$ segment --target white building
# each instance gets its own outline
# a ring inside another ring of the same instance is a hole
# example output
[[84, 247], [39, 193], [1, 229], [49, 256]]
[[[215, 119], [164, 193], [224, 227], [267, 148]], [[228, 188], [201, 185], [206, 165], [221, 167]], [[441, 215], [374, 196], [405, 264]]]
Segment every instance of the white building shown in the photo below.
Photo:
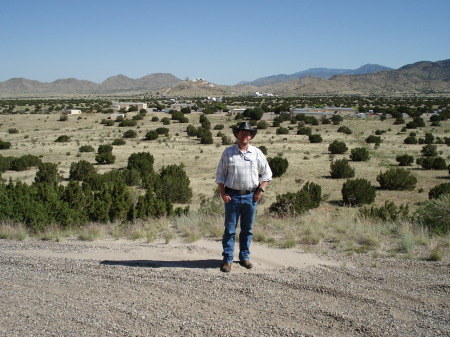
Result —
[[81, 114], [81, 110], [77, 109], [66, 109], [65, 108], [64, 113], [70, 115]]
[[119, 110], [123, 108], [127, 110], [131, 107], [133, 106], [137, 107], [138, 110], [143, 109], [147, 109], [148, 106], [147, 103], [137, 102], [120, 102], [113, 104], [110, 108], [115, 110]]

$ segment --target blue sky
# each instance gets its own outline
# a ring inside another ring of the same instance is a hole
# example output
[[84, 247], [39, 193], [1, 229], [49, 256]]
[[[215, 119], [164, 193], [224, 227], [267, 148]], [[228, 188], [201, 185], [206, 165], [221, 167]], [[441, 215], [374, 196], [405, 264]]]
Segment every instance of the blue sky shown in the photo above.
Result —
[[0, 0], [0, 81], [20, 77], [47, 82], [62, 78], [74, 78], [93, 81], [99, 83], [111, 76], [122, 74], [131, 78], [139, 78], [152, 73], [170, 73], [182, 79], [186, 77], [201, 77], [218, 84], [232, 85], [244, 80], [279, 74], [289, 74], [316, 67], [354, 69], [370, 62], [394, 68], [423, 60], [436, 61], [450, 58], [450, 0], [380, 0], [374, 1], [358, 0], [307, 0], [226, 0], [106, 0]]

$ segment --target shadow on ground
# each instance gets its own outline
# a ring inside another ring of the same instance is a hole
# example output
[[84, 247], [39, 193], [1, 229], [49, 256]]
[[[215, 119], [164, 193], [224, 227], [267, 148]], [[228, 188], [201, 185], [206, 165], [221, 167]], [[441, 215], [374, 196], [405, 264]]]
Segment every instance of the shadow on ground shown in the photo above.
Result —
[[208, 269], [219, 268], [221, 260], [211, 259], [206, 260], [193, 260], [171, 261], [166, 261], [144, 260], [104, 260], [99, 263], [102, 265], [117, 265], [131, 267], [136, 267], [159, 268], [163, 267], [170, 268], [187, 268], [204, 269]]

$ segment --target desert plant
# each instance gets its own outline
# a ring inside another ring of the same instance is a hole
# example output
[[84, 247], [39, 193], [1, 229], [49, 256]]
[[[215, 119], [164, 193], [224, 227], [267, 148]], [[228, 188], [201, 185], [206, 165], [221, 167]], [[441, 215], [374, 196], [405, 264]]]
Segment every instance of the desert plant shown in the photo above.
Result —
[[109, 153], [113, 151], [113, 146], [110, 144], [102, 144], [98, 146], [97, 153], [99, 154], [106, 153], [110, 152]]
[[102, 152], [104, 153], [99, 153], [99, 154], [95, 156], [95, 159], [98, 164], [112, 164], [115, 162], [115, 158], [117, 158], [111, 153], [113, 152]]
[[352, 133], [351, 129], [346, 126], [340, 126], [337, 131], [338, 132], [348, 134], [352, 134]]
[[130, 155], [128, 159], [127, 169], [135, 169], [139, 171], [141, 175], [141, 177], [143, 177], [148, 174], [154, 172], [153, 166], [154, 162], [154, 157], [148, 152], [138, 152]]
[[19, 133], [19, 130], [16, 128], [9, 128], [8, 131], [9, 134], [15, 134]]
[[430, 189], [428, 196], [429, 196], [429, 199], [436, 199], [445, 194], [446, 194], [450, 195], [450, 183], [442, 183]]
[[267, 155], [268, 153], [268, 151], [266, 147], [262, 145], [263, 146], [259, 146], [259, 148], [264, 155]]
[[11, 148], [11, 143], [6, 141], [4, 141], [0, 139], [0, 150], [9, 149]]
[[312, 134], [312, 130], [311, 127], [307, 127], [303, 126], [304, 127], [300, 127], [297, 131], [297, 135], [308, 135], [308, 136]]
[[359, 147], [351, 150], [350, 159], [353, 161], [367, 161], [370, 159], [370, 155], [368, 150], [367, 149], [363, 147]]
[[123, 138], [136, 138], [137, 136], [137, 134], [135, 130], [130, 129], [128, 130], [123, 133]]
[[60, 135], [60, 136], [56, 138], [54, 142], [68, 142], [70, 141], [70, 137], [66, 135]]
[[279, 157], [275, 157], [273, 158], [268, 158], [268, 162], [273, 174], [273, 177], [279, 177], [285, 173], [289, 165], [288, 160], [284, 158]]
[[169, 129], [164, 127], [159, 127], [161, 128], [157, 128], [156, 131], [158, 134], [159, 135], [167, 135], [169, 133]]
[[328, 150], [329, 152], [333, 154], [342, 154], [349, 150], [345, 143], [340, 141], [335, 140], [329, 145]]
[[263, 120], [259, 120], [257, 124], [257, 129], [267, 129], [269, 127], [269, 123], [267, 121]]
[[323, 140], [320, 134], [311, 134], [310, 136], [309, 134], [309, 139], [310, 143], [321, 143]]
[[156, 140], [158, 138], [158, 134], [156, 130], [151, 130], [146, 133], [145, 138], [148, 140]]
[[438, 155], [437, 151], [437, 147], [436, 145], [428, 144], [424, 146], [423, 145], [421, 152], [423, 156], [428, 157], [434, 157]]
[[190, 185], [190, 181], [184, 169], [184, 165], [183, 163], [179, 165], [170, 165], [161, 169], [160, 175], [160, 179], [161, 185], [163, 189], [160, 194], [158, 192], [160, 198], [166, 201], [169, 201], [173, 203], [189, 203], [192, 197], [192, 188], [188, 185]]
[[406, 137], [403, 142], [405, 144], [417, 144], [418, 142], [417, 138], [415, 136], [411, 136], [411, 135], [407, 137]]
[[350, 166], [347, 159], [342, 159], [331, 162], [330, 167], [330, 171], [331, 177], [336, 179], [347, 178], [351, 178], [355, 176], [355, 169], [351, 167]]
[[410, 171], [402, 168], [392, 168], [383, 173], [379, 172], [381, 173], [377, 176], [377, 181], [379, 182], [382, 189], [393, 190], [413, 190], [417, 183], [417, 178], [412, 175]]
[[360, 209], [358, 215], [364, 218], [370, 218], [378, 221], [380, 220], [384, 222], [395, 222], [399, 221], [408, 220], [409, 209], [408, 205], [401, 205], [398, 207], [391, 201], [385, 201], [385, 205], [378, 207], [373, 206], [371, 207], [365, 207]]
[[45, 163], [40, 163], [38, 166], [38, 170], [36, 174], [34, 182], [37, 183], [44, 183], [49, 185], [53, 187], [56, 187], [60, 181], [62, 181], [63, 177], [59, 174], [58, 169], [58, 165], [55, 163], [51, 163], [47, 162]]
[[380, 136], [371, 135], [369, 136], [365, 139], [366, 144], [367, 143], [371, 143], [380, 144], [382, 141]]
[[111, 145], [115, 146], [119, 146], [127, 144], [126, 143], [126, 141], [125, 140], [121, 138], [118, 138], [113, 140]]
[[72, 162], [69, 173], [69, 179], [71, 180], [84, 181], [89, 175], [96, 174], [96, 171], [94, 165], [85, 160], [81, 160], [77, 162]]
[[298, 214], [298, 215], [302, 214], [311, 209], [315, 208], [319, 206], [321, 201], [321, 186], [315, 183], [307, 182], [299, 192], [295, 193], [288, 193], [281, 195], [277, 195], [276, 200], [269, 208], [270, 212], [280, 216], [284, 216]]
[[287, 134], [289, 133], [289, 129], [284, 127], [278, 127], [276, 131], [276, 134]]
[[416, 215], [418, 221], [422, 226], [427, 227], [431, 231], [439, 235], [443, 235], [449, 232], [450, 228], [450, 195], [446, 194], [442, 194], [439, 198], [431, 199], [427, 201], [417, 210]]
[[357, 206], [374, 202], [376, 195], [376, 189], [368, 180], [361, 178], [355, 179], [349, 179], [344, 183], [341, 191], [344, 203], [353, 206]]
[[95, 151], [94, 147], [93, 147], [90, 145], [82, 145], [81, 147], [80, 145], [79, 152], [93, 152]]
[[403, 154], [405, 155], [398, 155], [396, 158], [396, 160], [399, 164], [399, 166], [412, 166], [410, 165], [414, 162], [414, 158], [411, 156], [407, 154]]

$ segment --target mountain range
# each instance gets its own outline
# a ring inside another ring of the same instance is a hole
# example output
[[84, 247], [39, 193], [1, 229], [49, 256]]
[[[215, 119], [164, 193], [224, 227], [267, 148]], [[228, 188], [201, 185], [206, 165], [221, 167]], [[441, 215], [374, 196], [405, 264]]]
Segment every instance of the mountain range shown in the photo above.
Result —
[[317, 95], [401, 95], [409, 94], [418, 95], [450, 95], [450, 59], [435, 62], [423, 61], [406, 65], [398, 69], [392, 69], [378, 65], [367, 64], [357, 69], [338, 69], [314, 68], [288, 75], [276, 75], [260, 78], [250, 82], [246, 82], [233, 86], [213, 85], [206, 81], [184, 81], [168, 73], [154, 73], [138, 79], [133, 79], [122, 75], [112, 76], [99, 84], [94, 82], [72, 78], [66, 79], [60, 79], [50, 83], [22, 78], [14, 78], [0, 83], [0, 97], [34, 97], [96, 95], [138, 95], [147, 94], [158, 95], [163, 93], [170, 96], [217, 96], [248, 95], [256, 92], [269, 93], [282, 96]]

